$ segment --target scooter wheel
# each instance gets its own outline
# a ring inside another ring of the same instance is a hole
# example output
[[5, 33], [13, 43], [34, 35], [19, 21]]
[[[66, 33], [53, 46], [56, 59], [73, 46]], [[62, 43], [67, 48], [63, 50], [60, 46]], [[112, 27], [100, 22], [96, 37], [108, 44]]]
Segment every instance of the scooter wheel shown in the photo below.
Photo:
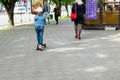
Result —
[[45, 43], [43, 45], [46, 49], [46, 43]]

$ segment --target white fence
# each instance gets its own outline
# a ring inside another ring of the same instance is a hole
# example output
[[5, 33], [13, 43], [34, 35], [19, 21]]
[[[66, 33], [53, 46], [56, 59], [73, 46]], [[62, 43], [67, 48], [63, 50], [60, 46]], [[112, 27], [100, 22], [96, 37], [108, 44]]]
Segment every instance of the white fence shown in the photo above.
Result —
[[[14, 14], [14, 21], [15, 25], [18, 24], [22, 24], [30, 22], [33, 22], [34, 15], [29, 13], [25, 13], [27, 14]], [[7, 26], [8, 24], [8, 15], [6, 14], [0, 14], [0, 27], [3, 26]]]

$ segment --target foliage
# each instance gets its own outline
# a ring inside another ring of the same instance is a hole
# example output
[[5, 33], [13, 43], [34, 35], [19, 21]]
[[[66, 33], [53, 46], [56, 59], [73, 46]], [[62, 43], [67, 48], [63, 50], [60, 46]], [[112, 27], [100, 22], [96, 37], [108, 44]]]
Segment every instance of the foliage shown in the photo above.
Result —
[[38, 7], [42, 7], [42, 2], [40, 1], [34, 1], [36, 2], [32, 2], [32, 7], [34, 8]]
[[98, 0], [98, 5], [100, 2], [104, 3], [106, 1], [104, 0]]
[[65, 3], [69, 4], [70, 5], [75, 1], [73, 0], [51, 0], [53, 3], [54, 1], [54, 3], [59, 5], [61, 2], [61, 5], [65, 5]]
[[73, 4], [74, 0], [64, 0], [63, 3], [66, 3], [70, 5]]

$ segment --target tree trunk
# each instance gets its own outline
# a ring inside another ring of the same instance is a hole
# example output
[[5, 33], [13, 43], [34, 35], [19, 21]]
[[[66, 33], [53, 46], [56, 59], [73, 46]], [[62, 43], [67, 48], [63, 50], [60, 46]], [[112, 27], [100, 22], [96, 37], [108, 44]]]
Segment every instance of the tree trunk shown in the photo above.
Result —
[[14, 26], [14, 4], [13, 4], [8, 8], [6, 8], [7, 10], [9, 21], [8, 19], [9, 25], [10, 26]]
[[69, 16], [68, 6], [66, 2], [65, 5], [65, 7], [67, 12], [67, 16]]
[[59, 0], [59, 6], [61, 9], [61, 0]]
[[6, 9], [8, 15], [9, 21], [8, 19], [9, 25], [7, 26], [14, 26], [14, 9], [15, 3], [18, 1], [16, 0], [2, 0], [2, 2]]
[[10, 26], [14, 26], [14, 13], [13, 12], [9, 12], [8, 15], [9, 21], [8, 19], [9, 25]]

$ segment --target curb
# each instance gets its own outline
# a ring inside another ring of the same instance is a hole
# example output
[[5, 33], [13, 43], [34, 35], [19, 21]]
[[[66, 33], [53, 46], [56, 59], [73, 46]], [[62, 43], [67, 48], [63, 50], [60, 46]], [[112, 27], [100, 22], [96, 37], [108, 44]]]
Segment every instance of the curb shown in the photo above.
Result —
[[28, 23], [20, 24], [16, 24], [15, 26], [6, 26], [0, 27], [0, 30], [8, 30], [12, 28], [20, 27], [25, 26], [29, 26], [35, 24], [32, 22]]

